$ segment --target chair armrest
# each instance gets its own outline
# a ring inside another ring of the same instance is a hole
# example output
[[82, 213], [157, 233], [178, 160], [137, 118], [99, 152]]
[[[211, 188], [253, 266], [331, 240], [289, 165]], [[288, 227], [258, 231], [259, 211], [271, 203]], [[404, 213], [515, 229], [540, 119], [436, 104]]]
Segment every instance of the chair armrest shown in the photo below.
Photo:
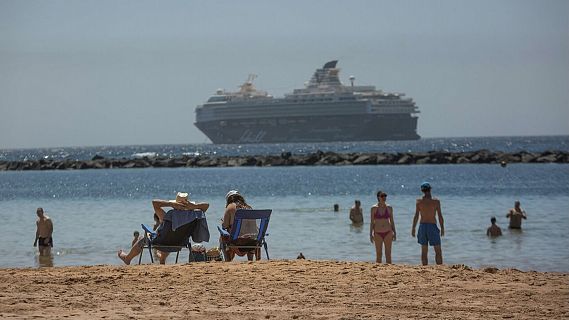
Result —
[[219, 231], [221, 236], [225, 236], [229, 237], [230, 235], [228, 231], [227, 233], [227, 231], [223, 229], [218, 226], [217, 227], [218, 231]]
[[148, 226], [144, 224], [141, 224], [142, 229], [147, 233], [148, 233], [154, 236], [156, 235], [156, 232], [154, 231]]

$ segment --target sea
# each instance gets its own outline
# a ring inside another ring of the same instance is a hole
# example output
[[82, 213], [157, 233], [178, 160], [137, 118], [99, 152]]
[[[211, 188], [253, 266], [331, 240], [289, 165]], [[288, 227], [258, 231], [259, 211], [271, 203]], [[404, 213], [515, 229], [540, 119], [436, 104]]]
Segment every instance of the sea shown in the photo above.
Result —
[[[178, 191], [189, 192], [191, 200], [211, 203], [206, 215], [210, 232], [210, 241], [202, 244], [207, 248], [218, 247], [218, 228], [224, 209], [226, 191], [237, 188], [255, 209], [273, 209], [268, 230], [267, 243], [271, 259], [295, 259], [301, 251], [307, 259], [375, 262], [375, 249], [369, 238], [370, 207], [376, 203], [375, 193], [380, 189], [388, 194], [387, 202], [393, 207], [397, 236], [392, 255], [394, 264], [420, 265], [421, 247], [410, 234], [416, 200], [420, 195], [419, 184], [428, 180], [433, 187], [433, 195], [441, 200], [446, 232], [442, 240], [444, 264], [462, 264], [475, 268], [493, 267], [569, 273], [569, 164], [509, 164], [504, 167], [494, 164], [454, 164], [450, 165], [390, 165], [200, 168], [163, 168], [48, 171], [0, 171], [0, 267], [36, 268], [82, 265], [122, 265], [116, 254], [119, 249], [129, 250], [135, 229], [141, 231], [140, 223], [153, 224], [152, 199], [173, 199]], [[0, 160], [49, 159], [90, 159], [96, 155], [112, 158], [133, 158], [145, 156], [218, 155], [266, 155], [287, 152], [298, 154], [318, 151], [363, 152], [473, 151], [482, 149], [505, 152], [558, 150], [569, 151], [569, 136], [540, 136], [534, 137], [433, 138], [416, 141], [345, 143], [253, 145], [217, 145], [209, 144], [49, 148], [0, 150]], [[40, 259], [34, 246], [36, 207], [42, 207], [54, 223], [54, 246], [51, 257]], [[506, 215], [517, 199], [527, 214], [522, 230], [509, 230]], [[365, 224], [359, 228], [350, 224], [348, 213], [355, 200], [361, 200]], [[485, 235], [492, 216], [503, 230], [503, 236], [491, 239]], [[181, 252], [179, 264], [188, 262], [188, 250]], [[434, 265], [434, 250], [429, 249], [429, 262]], [[150, 257], [145, 253], [142, 263], [150, 263]], [[332, 210], [335, 204], [339, 205], [339, 212]]]

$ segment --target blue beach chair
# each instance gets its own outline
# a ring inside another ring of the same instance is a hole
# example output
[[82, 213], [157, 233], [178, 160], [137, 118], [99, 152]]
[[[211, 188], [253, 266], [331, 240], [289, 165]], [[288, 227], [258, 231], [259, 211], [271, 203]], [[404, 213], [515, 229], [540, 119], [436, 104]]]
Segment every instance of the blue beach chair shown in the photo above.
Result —
[[139, 256], [139, 264], [141, 264], [142, 256], [146, 248], [148, 248], [151, 262], [154, 263], [152, 248], [165, 252], [176, 252], [176, 264], [178, 261], [180, 251], [187, 247], [190, 251], [188, 262], [192, 262], [191, 245], [190, 237], [196, 242], [208, 242], [210, 237], [208, 229], [206, 217], [204, 212], [197, 210], [191, 211], [171, 210], [166, 213], [162, 223], [155, 232], [148, 226], [143, 224], [141, 225], [144, 232], [144, 237], [146, 238], [145, 245]]
[[[218, 226], [221, 237], [220, 246], [222, 250], [224, 261], [231, 261], [235, 254], [242, 256], [251, 251], [255, 253], [257, 261], [261, 256], [260, 251], [262, 246], [265, 249], [267, 260], [269, 260], [268, 248], [265, 238], [272, 210], [262, 210], [238, 209], [235, 214], [234, 221], [231, 230], [227, 231]], [[244, 226], [253, 224], [254, 223], [256, 227], [254, 232], [246, 231], [250, 233], [243, 234]]]

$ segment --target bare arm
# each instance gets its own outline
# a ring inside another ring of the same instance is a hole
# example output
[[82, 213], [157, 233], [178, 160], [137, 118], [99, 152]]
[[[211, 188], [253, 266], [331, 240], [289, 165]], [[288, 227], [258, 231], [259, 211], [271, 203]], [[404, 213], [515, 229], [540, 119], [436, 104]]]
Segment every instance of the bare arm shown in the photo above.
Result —
[[36, 247], [37, 245], [37, 244], [39, 237], [39, 221], [36, 221], [36, 231], [35, 240], [33, 246]]
[[163, 221], [165, 215], [165, 211], [161, 208], [165, 207], [169, 207], [172, 205], [169, 201], [156, 199], [152, 201], [152, 203], [154, 210], [155, 213], [158, 217], [160, 221]]
[[374, 240], [374, 229], [375, 225], [374, 212], [374, 208], [376, 207], [372, 207], [370, 211], [370, 240], [373, 244]]
[[232, 222], [232, 217], [233, 217], [236, 211], [236, 207], [234, 204], [230, 204], [225, 210], [224, 215], [222, 222], [222, 228], [228, 230], [230, 229], [233, 221]]
[[48, 231], [48, 237], [52, 237], [53, 229], [53, 224], [51, 219], [47, 219]]
[[197, 209], [206, 212], [209, 207], [209, 203], [198, 203], [190, 202], [186, 205], [184, 205], [165, 200], [154, 199], [152, 203], [154, 210], [160, 221], [163, 221], [165, 214], [164, 207], [169, 207], [173, 208], [177, 210], [195, 210]]
[[389, 207], [390, 217], [390, 222], [393, 234], [393, 241], [397, 240], [396, 239], [396, 230], [394, 220], [393, 209], [390, 205]]
[[521, 210], [521, 214], [523, 219], [527, 219], [527, 216], [525, 210]]
[[201, 202], [203, 203], [191, 203], [189, 210], [196, 210], [196, 209], [200, 210], [204, 212], [206, 212], [209, 207], [209, 203]]
[[349, 214], [349, 218], [353, 223], [354, 221], [354, 215], [355, 209], [353, 208], [351, 209], [350, 210]]
[[441, 202], [437, 200], [436, 207], [436, 211], [438, 216], [441, 232], [441, 236], [444, 236], [445, 232], [444, 224], [444, 220], [442, 214], [440, 203]]
[[417, 201], [416, 204], [416, 211], [413, 219], [412, 228], [412, 232], [411, 230], [412, 237], [415, 237], [415, 231], [417, 222], [418, 222], [420, 210], [419, 207], [419, 201]]

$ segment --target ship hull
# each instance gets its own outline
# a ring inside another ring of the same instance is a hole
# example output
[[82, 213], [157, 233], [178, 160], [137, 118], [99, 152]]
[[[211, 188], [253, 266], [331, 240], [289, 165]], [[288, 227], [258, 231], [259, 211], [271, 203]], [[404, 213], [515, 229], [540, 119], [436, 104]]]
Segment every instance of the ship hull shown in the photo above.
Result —
[[395, 140], [415, 140], [421, 138], [416, 134], [417, 118], [407, 114], [368, 114], [366, 115], [353, 115], [331, 116], [263, 118], [197, 122], [195, 124], [214, 144], [268, 143], [323, 142], [346, 141], [372, 141]]

